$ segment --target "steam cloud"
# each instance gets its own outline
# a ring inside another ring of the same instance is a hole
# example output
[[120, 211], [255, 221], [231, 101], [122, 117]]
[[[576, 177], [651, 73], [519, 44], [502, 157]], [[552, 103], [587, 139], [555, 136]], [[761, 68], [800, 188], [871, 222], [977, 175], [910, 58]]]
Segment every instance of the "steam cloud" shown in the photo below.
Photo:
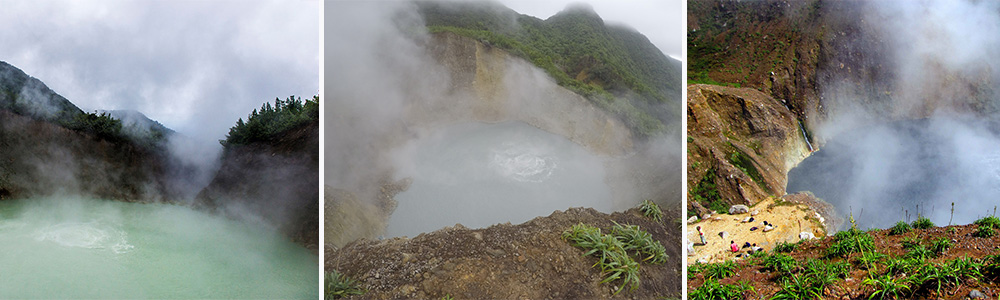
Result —
[[[1000, 4], [988, 1], [876, 1], [846, 3], [863, 7], [859, 16], [842, 16], [856, 20], [859, 40], [849, 41], [857, 51], [837, 53], [843, 61], [873, 59], [865, 66], [870, 72], [881, 74], [872, 81], [851, 85], [849, 75], [832, 79], [822, 90], [829, 118], [814, 127], [817, 140], [828, 142], [816, 156], [824, 157], [819, 161], [805, 161], [802, 166], [818, 174], [803, 174], [803, 169], [790, 172], [789, 193], [811, 180], [820, 181], [817, 196], [830, 198], [845, 216], [850, 210], [856, 218], [864, 210], [860, 225], [886, 228], [904, 218], [908, 209], [911, 222], [918, 211], [940, 225], [949, 222], [951, 203], [955, 203], [955, 223], [969, 223], [980, 217], [992, 214], [1000, 188], [1000, 152], [995, 147], [1000, 141], [996, 120], [1000, 114], [996, 93], [999, 68], [995, 62], [1000, 50]], [[844, 34], [833, 28], [831, 34]]]
[[[433, 43], [414, 4], [407, 2], [336, 2], [325, 7], [325, 46], [326, 93], [325, 112], [325, 185], [336, 190], [327, 192], [327, 208], [341, 200], [346, 208], [358, 201], [374, 206], [379, 200], [382, 184], [402, 179], [414, 163], [405, 161], [410, 157], [404, 147], [409, 141], [430, 136], [441, 127], [462, 122], [483, 121], [495, 122], [517, 120], [542, 128], [559, 128], [565, 119], [594, 113], [586, 109], [558, 105], [578, 96], [556, 87], [555, 82], [540, 69], [509, 61], [488, 66], [476, 66], [484, 70], [503, 69], [501, 76], [462, 73], [465, 67], [442, 64], [437, 58], [459, 53], [435, 53], [445, 46]], [[680, 179], [678, 173], [680, 169], [679, 129], [672, 132], [661, 140], [635, 146], [633, 155], [615, 160], [607, 175], [616, 177], [609, 184], [613, 190], [635, 197], [636, 203], [645, 197], [667, 205], [679, 203]], [[494, 105], [482, 111], [474, 105], [482, 97], [493, 99]], [[338, 227], [345, 234], [366, 230]], [[331, 237], [331, 227], [327, 227], [327, 242], [338, 239]], [[501, 82], [494, 85], [482, 84], [483, 80]], [[340, 212], [332, 212], [343, 217], [358, 217]], [[331, 222], [331, 212], [327, 211], [327, 223]]]

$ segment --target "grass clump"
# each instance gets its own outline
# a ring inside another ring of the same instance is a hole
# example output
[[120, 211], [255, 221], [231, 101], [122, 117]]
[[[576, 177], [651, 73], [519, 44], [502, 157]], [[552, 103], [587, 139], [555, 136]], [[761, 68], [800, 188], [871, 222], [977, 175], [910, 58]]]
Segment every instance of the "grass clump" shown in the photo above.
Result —
[[762, 265], [764, 269], [774, 271], [780, 274], [788, 274], [792, 272], [792, 270], [798, 267], [798, 263], [795, 259], [790, 256], [783, 254], [778, 253], [763, 257], [759, 261], [760, 265]]
[[935, 256], [940, 256], [944, 252], [951, 248], [953, 245], [952, 241], [948, 238], [942, 237], [934, 240], [929, 248], [933, 252]]
[[346, 296], [355, 295], [361, 295], [365, 293], [365, 291], [359, 287], [357, 282], [342, 274], [341, 274], [335, 270], [331, 272], [325, 272], [325, 299], [338, 299]]
[[921, 216], [910, 225], [915, 229], [928, 229], [930, 228], [935, 227], [935, 224], [927, 218], [922, 216]]
[[894, 299], [903, 298], [904, 293], [909, 291], [910, 287], [904, 279], [895, 278], [890, 274], [884, 274], [880, 276], [874, 276], [867, 278], [863, 281], [863, 284], [874, 286], [874, 292], [869, 297], [869, 299], [887, 299], [891, 298]]
[[985, 226], [995, 228], [1000, 228], [1000, 218], [998, 218], [994, 216], [989, 216], [976, 220], [973, 224], [983, 227]]
[[898, 235], [902, 234], [907, 233], [911, 230], [911, 226], [907, 223], [903, 221], [899, 221], [890, 230], [889, 235]]
[[825, 250], [828, 257], [846, 257], [852, 253], [872, 251], [874, 250], [872, 235], [853, 227], [848, 230], [838, 232], [834, 237], [835, 243]]
[[716, 279], [720, 279], [732, 276], [736, 274], [737, 264], [733, 261], [727, 261], [722, 263], [702, 264], [700, 268], [699, 268], [701, 272], [707, 280]]
[[644, 216], [653, 220], [653, 221], [660, 222], [662, 219], [663, 213], [659, 206], [650, 200], [646, 199], [640, 204], [639, 208], [641, 212]]
[[621, 279], [622, 283], [616, 290], [614, 294], [620, 293], [628, 284], [630, 290], [635, 290], [639, 286], [638, 264], [628, 254], [623, 243], [613, 235], [602, 234], [600, 228], [580, 223], [563, 233], [563, 238], [568, 241], [574, 246], [587, 250], [583, 256], [593, 255], [598, 258], [598, 262], [593, 266], [599, 266], [604, 280], [600, 283], [605, 283]]
[[798, 243], [779, 242], [775, 247], [773, 251], [777, 253], [788, 253], [792, 252], [796, 250], [799, 244], [800, 243]]
[[754, 291], [753, 287], [743, 281], [736, 284], [721, 284], [713, 279], [707, 279], [702, 285], [688, 294], [688, 299], [693, 300], [734, 299], [743, 299], [745, 293]]
[[622, 243], [626, 251], [635, 251], [638, 256], [642, 257], [642, 261], [647, 261], [653, 264], [660, 264], [666, 262], [667, 257], [665, 247], [659, 242], [652, 238], [651, 234], [645, 231], [641, 230], [635, 225], [622, 225], [615, 222], [615, 226], [611, 230], [611, 234]]
[[972, 236], [976, 237], [987, 238], [994, 236], [996, 233], [994, 228], [992, 227], [978, 227], [976, 231], [972, 233]]

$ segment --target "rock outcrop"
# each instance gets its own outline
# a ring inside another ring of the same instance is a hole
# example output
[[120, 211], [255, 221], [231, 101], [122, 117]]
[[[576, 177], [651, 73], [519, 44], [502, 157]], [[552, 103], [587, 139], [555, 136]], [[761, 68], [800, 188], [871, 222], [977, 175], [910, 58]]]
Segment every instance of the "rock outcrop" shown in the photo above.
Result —
[[[734, 204], [752, 205], [770, 196], [784, 196], [787, 180], [787, 172], [810, 153], [810, 148], [795, 116], [784, 104], [754, 89], [725, 87], [709, 85], [690, 85], [688, 89], [688, 182], [689, 192], [700, 186], [714, 185], [725, 207]], [[708, 212], [706, 207], [711, 203], [700, 203], [689, 200], [689, 210], [701, 215]], [[687, 199], [696, 199], [693, 194]]]
[[198, 194], [196, 204], [207, 207], [220, 213], [240, 217], [261, 218], [270, 226], [274, 226], [297, 242], [317, 252], [319, 243], [319, 125], [317, 120], [277, 135], [277, 140], [240, 145], [231, 145], [223, 154], [219, 171], [209, 185]]

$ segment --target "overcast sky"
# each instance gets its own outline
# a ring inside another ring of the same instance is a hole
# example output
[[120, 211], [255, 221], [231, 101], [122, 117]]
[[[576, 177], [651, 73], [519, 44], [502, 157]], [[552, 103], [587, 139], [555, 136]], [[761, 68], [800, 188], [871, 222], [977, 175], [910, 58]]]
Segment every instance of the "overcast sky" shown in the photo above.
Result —
[[230, 126], [266, 101], [293, 95], [309, 98], [319, 93], [319, 1], [242, 1], [2, 1], [0, 11], [0, 58], [36, 78], [86, 111], [101, 109], [135, 109], [173, 129], [190, 136], [211, 139], [223, 139]]
[[682, 52], [686, 39], [684, 0], [534, 0], [498, 0], [503, 4], [519, 13], [533, 16], [542, 19], [546, 19], [562, 10], [570, 3], [589, 3], [607, 24], [623, 24], [635, 29], [644, 35], [665, 54], [679, 60], [683, 58]]

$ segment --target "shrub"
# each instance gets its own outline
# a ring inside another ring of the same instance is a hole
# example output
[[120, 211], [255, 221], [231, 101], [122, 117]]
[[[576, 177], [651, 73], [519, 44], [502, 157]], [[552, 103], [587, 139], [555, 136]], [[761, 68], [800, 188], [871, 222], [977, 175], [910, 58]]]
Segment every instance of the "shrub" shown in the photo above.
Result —
[[922, 216], [915, 221], [911, 224], [913, 228], [918, 229], [928, 229], [936, 226], [935, 225], [935, 224], [927, 218]]
[[359, 295], [364, 294], [364, 290], [360, 288], [356, 282], [334, 270], [331, 272], [325, 272], [325, 299], [337, 299], [351, 295]]
[[896, 225], [891, 228], [889, 234], [892, 235], [898, 235], [906, 233], [910, 231], [911, 229], [910, 225], [907, 223], [902, 221], [898, 221]]

